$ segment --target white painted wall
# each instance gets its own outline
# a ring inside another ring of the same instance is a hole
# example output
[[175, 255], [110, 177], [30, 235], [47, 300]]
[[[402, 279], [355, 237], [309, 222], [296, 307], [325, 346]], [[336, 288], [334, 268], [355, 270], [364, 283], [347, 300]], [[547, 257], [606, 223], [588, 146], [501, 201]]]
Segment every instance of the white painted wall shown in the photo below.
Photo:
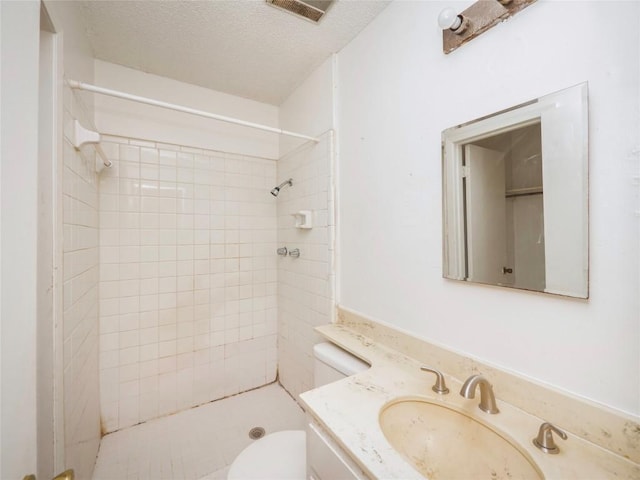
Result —
[[[339, 54], [340, 208], [341, 255], [339, 303], [403, 330], [488, 362], [627, 412], [640, 413], [639, 247], [637, 185], [632, 176], [638, 175], [639, 37], [640, 4], [631, 2], [585, 2], [548, 2], [536, 3], [448, 56], [443, 54], [436, 19], [445, 2], [394, 2]], [[590, 111], [590, 299], [583, 300], [448, 281], [442, 278], [440, 134], [443, 129], [584, 81], [589, 81]], [[461, 11], [471, 2], [453, 4]]]
[[38, 97], [39, 22], [40, 8], [39, 2], [0, 2], [0, 43], [2, 63], [0, 82], [1, 150], [0, 217], [1, 221], [0, 254], [2, 261], [0, 269], [0, 330], [1, 400], [0, 429], [0, 478], [21, 478], [27, 474], [36, 472], [37, 463], [36, 394], [36, 259], [37, 237]]
[[[103, 133], [162, 142], [274, 159], [278, 158], [278, 135], [235, 125], [120, 99], [95, 94], [96, 113], [95, 118], [97, 127]], [[277, 107], [150, 74], [102, 61], [95, 60], [95, 85], [181, 105], [247, 121], [274, 127], [278, 126], [278, 111]], [[95, 96], [87, 92], [81, 92], [82, 97]]]
[[[91, 83], [94, 76], [93, 53], [87, 38], [81, 9], [77, 2], [65, 0], [44, 0], [45, 5], [57, 33], [62, 34], [64, 49], [64, 67], [65, 77]], [[87, 107], [87, 114], [93, 114], [91, 97], [83, 100]]]
[[[332, 128], [334, 123], [334, 70], [335, 56], [332, 56], [313, 72], [280, 106], [278, 110], [279, 120], [279, 128], [312, 136], [318, 136]], [[286, 155], [292, 147], [300, 144], [301, 140], [283, 136], [280, 139], [280, 157]]]

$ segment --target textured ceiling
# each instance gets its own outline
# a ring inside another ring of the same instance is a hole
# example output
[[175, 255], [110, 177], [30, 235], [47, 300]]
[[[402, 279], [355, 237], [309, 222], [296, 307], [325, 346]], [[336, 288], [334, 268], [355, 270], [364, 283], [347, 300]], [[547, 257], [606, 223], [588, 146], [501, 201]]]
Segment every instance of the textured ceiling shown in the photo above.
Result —
[[163, 1], [109, 1], [85, 0], [80, 4], [87, 24], [87, 33], [96, 58], [151, 73], [266, 103], [278, 105], [317, 67], [332, 53], [337, 52], [353, 38], [388, 5], [388, 1], [343, 0], [334, 3], [320, 22], [316, 24], [274, 7], [261, 0]]

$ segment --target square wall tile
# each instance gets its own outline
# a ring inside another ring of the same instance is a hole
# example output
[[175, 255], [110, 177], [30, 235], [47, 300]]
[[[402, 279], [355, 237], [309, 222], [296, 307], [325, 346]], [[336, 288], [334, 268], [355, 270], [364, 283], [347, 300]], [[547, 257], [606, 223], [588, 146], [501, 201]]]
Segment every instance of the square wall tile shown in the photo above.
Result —
[[[270, 333], [267, 310], [274, 307], [266, 301], [253, 301], [256, 295], [265, 297], [276, 274], [275, 262], [267, 275], [265, 257], [274, 253], [277, 228], [277, 211], [270, 198], [265, 199], [265, 185], [271, 185], [276, 177], [275, 161], [118, 137], [109, 137], [109, 150], [118, 166], [100, 180], [101, 198], [95, 202], [101, 231], [100, 238], [100, 360], [105, 370], [103, 385], [120, 394], [104, 398], [103, 425], [110, 431], [154, 418], [259, 385], [265, 381], [265, 369], [275, 370], [274, 361], [264, 348], [244, 359], [235, 354], [219, 355], [226, 347], [233, 345], [227, 353], [236, 351], [238, 344], [248, 345], [257, 338], [266, 340], [275, 352], [277, 338]], [[205, 380], [194, 373], [196, 365], [210, 373]], [[79, 192], [85, 192], [70, 175], [67, 184]], [[271, 231], [270, 244], [264, 244], [264, 236], [253, 235], [257, 232]], [[68, 289], [70, 300], [75, 290]]]

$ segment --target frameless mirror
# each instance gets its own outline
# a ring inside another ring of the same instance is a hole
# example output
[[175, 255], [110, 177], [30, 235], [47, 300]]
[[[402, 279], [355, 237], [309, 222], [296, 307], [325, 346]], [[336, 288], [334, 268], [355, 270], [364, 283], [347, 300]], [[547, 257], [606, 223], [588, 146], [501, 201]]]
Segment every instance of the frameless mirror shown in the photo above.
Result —
[[584, 298], [588, 298], [588, 103], [587, 84], [584, 83], [462, 125], [456, 126], [443, 131], [443, 275], [447, 278]]

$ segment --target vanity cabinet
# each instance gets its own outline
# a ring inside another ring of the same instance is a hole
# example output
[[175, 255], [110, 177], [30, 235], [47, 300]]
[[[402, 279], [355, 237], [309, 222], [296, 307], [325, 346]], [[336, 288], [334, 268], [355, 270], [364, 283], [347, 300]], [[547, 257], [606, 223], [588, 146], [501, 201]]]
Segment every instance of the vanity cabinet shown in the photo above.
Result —
[[307, 428], [307, 480], [365, 480], [369, 478], [361, 469], [328, 434], [320, 425], [308, 417]]

